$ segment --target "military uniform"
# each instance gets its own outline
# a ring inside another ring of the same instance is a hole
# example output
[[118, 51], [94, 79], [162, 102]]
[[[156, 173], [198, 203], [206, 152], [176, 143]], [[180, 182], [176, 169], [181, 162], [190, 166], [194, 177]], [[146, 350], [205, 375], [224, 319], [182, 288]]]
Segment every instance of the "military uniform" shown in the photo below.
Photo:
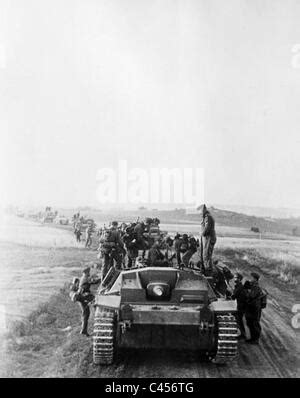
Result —
[[116, 263], [116, 268], [119, 269], [121, 268], [122, 260], [122, 255], [121, 255], [124, 250], [124, 248], [120, 233], [117, 228], [112, 227], [108, 232], [107, 230], [107, 235], [108, 235], [103, 243], [104, 250], [103, 251], [104, 257], [104, 261], [103, 276], [105, 276], [109, 270], [113, 266], [114, 260]]
[[176, 255], [177, 265], [180, 266], [181, 262], [181, 255], [180, 248], [182, 240], [179, 235], [176, 235], [175, 239], [174, 240], [174, 247]]
[[239, 328], [241, 333], [241, 337], [245, 337], [246, 333], [245, 332], [245, 328], [243, 318], [245, 314], [245, 310], [247, 297], [247, 293], [245, 288], [242, 282], [241, 281], [237, 281], [234, 288], [232, 296], [232, 299], [236, 299], [237, 301], [237, 320]]
[[127, 246], [127, 256], [128, 260], [127, 265], [128, 268], [131, 268], [135, 260], [138, 256], [138, 251], [134, 243], [129, 242]]
[[245, 311], [245, 315], [247, 323], [250, 333], [250, 342], [258, 342], [261, 332], [260, 317], [261, 319], [261, 298], [263, 294], [262, 290], [259, 285], [257, 281], [252, 281], [250, 287], [251, 288], [247, 291]]
[[189, 265], [190, 260], [197, 250], [197, 242], [195, 238], [193, 237], [191, 237], [188, 241], [188, 249], [182, 256], [182, 263], [186, 266], [184, 267], [188, 267]]
[[148, 246], [143, 234], [144, 234], [145, 230], [145, 226], [144, 223], [137, 223], [137, 224], [134, 228], [134, 237], [136, 241], [135, 245], [137, 250], [142, 250], [143, 252], [143, 257], [145, 254], [145, 252], [148, 248]]
[[75, 233], [77, 243], [78, 242], [82, 241], [81, 240], [81, 235], [82, 235], [81, 231], [80, 226], [76, 226], [75, 229], [74, 233]]
[[203, 245], [203, 258], [204, 266], [205, 270], [212, 270], [212, 257], [214, 246], [216, 242], [215, 223], [214, 219], [203, 204], [203, 219], [201, 225], [201, 229], [202, 229], [201, 233]]
[[90, 310], [89, 306], [90, 302], [94, 299], [94, 297], [90, 290], [90, 286], [93, 284], [96, 284], [100, 282], [100, 280], [91, 280], [91, 278], [85, 274], [84, 273], [80, 280], [79, 285], [79, 291], [80, 297], [78, 301], [81, 309], [82, 315], [81, 313], [82, 323], [80, 334], [88, 335], [88, 322], [90, 314]]
[[87, 227], [86, 232], [86, 242], [85, 247], [90, 247], [92, 243], [92, 239], [91, 237], [92, 233], [92, 229], [89, 225], [89, 227]]
[[163, 254], [155, 244], [149, 251], [148, 260], [150, 266], [168, 266], [168, 262]]

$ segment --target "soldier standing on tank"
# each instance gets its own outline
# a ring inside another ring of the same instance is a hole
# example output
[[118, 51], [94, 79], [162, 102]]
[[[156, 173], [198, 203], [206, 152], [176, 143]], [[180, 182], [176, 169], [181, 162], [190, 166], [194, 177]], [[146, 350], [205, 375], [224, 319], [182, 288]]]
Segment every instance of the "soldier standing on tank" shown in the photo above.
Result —
[[201, 237], [203, 245], [203, 256], [204, 268], [207, 275], [211, 275], [213, 270], [212, 261], [212, 257], [214, 246], [216, 242], [215, 223], [214, 219], [210, 213], [207, 209], [205, 204], [204, 204], [197, 208], [202, 216], [201, 227]]
[[245, 314], [246, 301], [247, 297], [247, 293], [245, 288], [242, 282], [244, 276], [239, 273], [234, 274], [234, 283], [235, 283], [233, 292], [232, 297], [233, 301], [235, 298], [237, 302], [237, 320], [239, 329], [241, 334], [240, 333], [239, 339], [246, 338], [245, 328], [243, 319]]
[[105, 231], [105, 237], [102, 243], [104, 257], [103, 278], [105, 277], [111, 267], [113, 266], [114, 260], [116, 264], [116, 269], [121, 269], [122, 259], [122, 255], [125, 251], [123, 242], [121, 238], [120, 233], [118, 229], [118, 221], [113, 221], [110, 228]]
[[82, 324], [80, 334], [84, 335], [89, 336], [88, 331], [88, 323], [90, 312], [89, 304], [93, 301], [94, 297], [90, 290], [91, 285], [99, 283], [101, 279], [92, 280], [90, 276], [90, 268], [88, 267], [83, 270], [83, 273], [79, 283], [79, 287], [78, 294], [79, 292], [79, 297], [78, 301], [81, 308], [81, 312]]
[[246, 340], [247, 343], [254, 344], [258, 344], [261, 332], [261, 328], [260, 321], [262, 308], [261, 307], [261, 299], [263, 295], [263, 292], [258, 282], [260, 277], [256, 272], [251, 272], [251, 281], [247, 281], [244, 286], [247, 290], [246, 297], [245, 316], [250, 333], [250, 339]]

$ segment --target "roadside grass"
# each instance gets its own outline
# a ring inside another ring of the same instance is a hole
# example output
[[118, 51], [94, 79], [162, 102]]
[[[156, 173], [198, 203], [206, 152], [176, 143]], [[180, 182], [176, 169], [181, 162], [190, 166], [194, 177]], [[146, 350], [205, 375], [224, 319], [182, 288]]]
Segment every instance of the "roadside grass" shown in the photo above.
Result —
[[300, 266], [298, 257], [290, 253], [279, 251], [275, 254], [274, 249], [266, 250], [267, 249], [262, 250], [250, 248], [246, 249], [225, 247], [216, 249], [216, 255], [222, 257], [223, 261], [229, 265], [238, 272], [239, 268], [250, 270], [255, 268], [268, 276], [270, 276], [282, 282], [286, 285], [294, 286], [298, 284], [300, 280]]
[[91, 349], [90, 340], [79, 334], [80, 324], [80, 313], [79, 306], [70, 300], [68, 294], [68, 287], [66, 284], [58, 293], [50, 297], [49, 301], [39, 305], [24, 321], [13, 321], [8, 326], [8, 331], [6, 336], [6, 367], [4, 377], [77, 377]]

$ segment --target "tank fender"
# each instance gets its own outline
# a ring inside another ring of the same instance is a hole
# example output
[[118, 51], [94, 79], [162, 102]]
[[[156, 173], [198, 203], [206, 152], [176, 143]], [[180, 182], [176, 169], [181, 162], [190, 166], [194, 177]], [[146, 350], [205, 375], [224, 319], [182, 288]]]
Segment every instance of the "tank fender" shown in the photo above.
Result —
[[120, 307], [121, 298], [120, 296], [112, 295], [100, 295], [95, 297], [95, 306], [99, 306], [112, 309], [118, 310]]
[[210, 310], [214, 312], [236, 312], [237, 310], [237, 305], [236, 300], [225, 300], [219, 299], [217, 300], [212, 302], [209, 306]]

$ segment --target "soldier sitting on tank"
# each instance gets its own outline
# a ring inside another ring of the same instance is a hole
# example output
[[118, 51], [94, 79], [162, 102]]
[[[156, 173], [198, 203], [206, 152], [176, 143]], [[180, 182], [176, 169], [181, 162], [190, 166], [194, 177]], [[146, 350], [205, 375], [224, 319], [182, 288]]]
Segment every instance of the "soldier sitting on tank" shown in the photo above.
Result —
[[150, 250], [149, 249], [148, 262], [149, 266], [169, 266], [169, 262], [168, 261], [160, 250], [162, 241], [161, 240], [157, 240], [152, 246]]
[[84, 335], [89, 336], [88, 331], [88, 322], [90, 314], [90, 310], [89, 305], [94, 299], [94, 295], [91, 293], [90, 288], [92, 284], [97, 284], [100, 282], [100, 278], [92, 279], [90, 275], [90, 268], [88, 267], [83, 270], [83, 274], [80, 280], [79, 285], [78, 294], [79, 292], [78, 301], [81, 308], [82, 325], [80, 333]]
[[197, 241], [193, 236], [189, 236], [188, 239], [188, 247], [187, 251], [184, 252], [182, 256], [182, 262], [186, 268], [187, 266], [188, 268], [190, 260], [192, 257], [197, 251]]

